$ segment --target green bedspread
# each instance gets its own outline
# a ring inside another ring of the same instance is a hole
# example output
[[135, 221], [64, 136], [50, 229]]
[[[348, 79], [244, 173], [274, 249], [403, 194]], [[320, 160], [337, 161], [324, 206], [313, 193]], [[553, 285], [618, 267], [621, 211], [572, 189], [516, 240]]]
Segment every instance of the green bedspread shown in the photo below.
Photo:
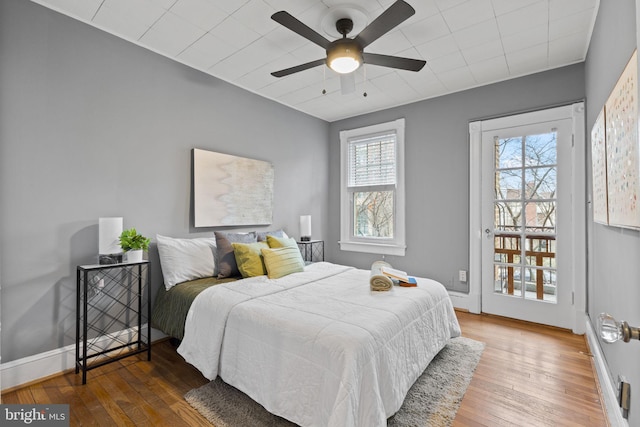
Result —
[[152, 327], [159, 329], [168, 335], [175, 338], [182, 339], [184, 335], [184, 328], [187, 314], [193, 301], [200, 292], [211, 286], [236, 280], [236, 278], [231, 278], [219, 279], [212, 277], [188, 281], [174, 286], [167, 292], [163, 285], [158, 291], [152, 311], [151, 323]]

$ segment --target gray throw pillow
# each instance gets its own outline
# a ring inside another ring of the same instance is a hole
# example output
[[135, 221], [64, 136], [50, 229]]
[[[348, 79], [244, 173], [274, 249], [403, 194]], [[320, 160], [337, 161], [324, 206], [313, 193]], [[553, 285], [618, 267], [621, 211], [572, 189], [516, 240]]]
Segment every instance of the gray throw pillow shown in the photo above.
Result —
[[240, 274], [236, 261], [232, 243], [252, 243], [257, 241], [255, 232], [243, 233], [234, 233], [220, 232], [216, 231], [215, 234], [218, 258], [217, 260], [218, 266], [218, 279], [224, 278], [240, 276]]
[[265, 231], [260, 231], [256, 232], [257, 240], [258, 242], [262, 241], [266, 241], [267, 239], [266, 237], [269, 235], [280, 238], [284, 237], [284, 234], [282, 229], [277, 230]]

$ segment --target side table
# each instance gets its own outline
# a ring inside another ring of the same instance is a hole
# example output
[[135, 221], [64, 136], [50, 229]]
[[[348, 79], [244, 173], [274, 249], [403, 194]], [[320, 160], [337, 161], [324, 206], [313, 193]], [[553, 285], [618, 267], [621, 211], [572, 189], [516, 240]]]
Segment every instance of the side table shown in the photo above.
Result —
[[298, 246], [300, 250], [303, 260], [308, 263], [315, 262], [324, 261], [324, 240], [310, 240], [308, 241], [297, 241]]
[[86, 384], [87, 371], [135, 354], [147, 352], [147, 360], [151, 360], [151, 335], [150, 316], [151, 312], [150, 277], [150, 263], [146, 260], [141, 262], [104, 265], [85, 265], [77, 267], [76, 332], [76, 375], [82, 370], [82, 384]]

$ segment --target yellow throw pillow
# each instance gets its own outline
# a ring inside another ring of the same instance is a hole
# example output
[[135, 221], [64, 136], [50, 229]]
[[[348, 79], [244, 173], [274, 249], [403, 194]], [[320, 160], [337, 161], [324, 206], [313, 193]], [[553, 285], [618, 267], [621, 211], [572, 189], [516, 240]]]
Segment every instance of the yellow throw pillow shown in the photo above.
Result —
[[288, 247], [261, 249], [268, 277], [271, 279], [279, 278], [293, 273], [303, 271], [305, 265], [300, 252], [296, 244], [296, 247]]
[[270, 248], [293, 247], [297, 248], [298, 246], [294, 238], [286, 238], [269, 235], [267, 235], [266, 240]]
[[261, 249], [270, 248], [266, 242], [256, 242], [254, 243], [232, 243], [236, 262], [238, 266], [238, 269], [243, 278], [265, 275], [266, 271], [261, 253]]

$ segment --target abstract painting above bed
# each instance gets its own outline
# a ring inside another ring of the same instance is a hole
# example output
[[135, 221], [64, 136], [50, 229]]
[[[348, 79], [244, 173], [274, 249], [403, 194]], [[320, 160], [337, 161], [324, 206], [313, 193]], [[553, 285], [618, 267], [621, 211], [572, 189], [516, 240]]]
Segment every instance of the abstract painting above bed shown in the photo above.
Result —
[[274, 169], [271, 163], [257, 160], [198, 149], [193, 149], [194, 227], [269, 225], [272, 221], [274, 177]]
[[303, 426], [386, 426], [386, 420], [400, 408], [409, 389], [433, 358], [452, 337], [460, 336], [460, 328], [447, 291], [441, 284], [430, 279], [418, 278], [418, 286], [413, 288], [394, 287], [391, 291], [380, 293], [370, 291], [370, 271], [322, 262], [306, 266], [304, 271], [275, 279], [259, 276], [207, 288], [195, 298], [187, 316], [184, 338], [178, 352], [211, 380], [217, 376], [245, 393], [273, 413]]

